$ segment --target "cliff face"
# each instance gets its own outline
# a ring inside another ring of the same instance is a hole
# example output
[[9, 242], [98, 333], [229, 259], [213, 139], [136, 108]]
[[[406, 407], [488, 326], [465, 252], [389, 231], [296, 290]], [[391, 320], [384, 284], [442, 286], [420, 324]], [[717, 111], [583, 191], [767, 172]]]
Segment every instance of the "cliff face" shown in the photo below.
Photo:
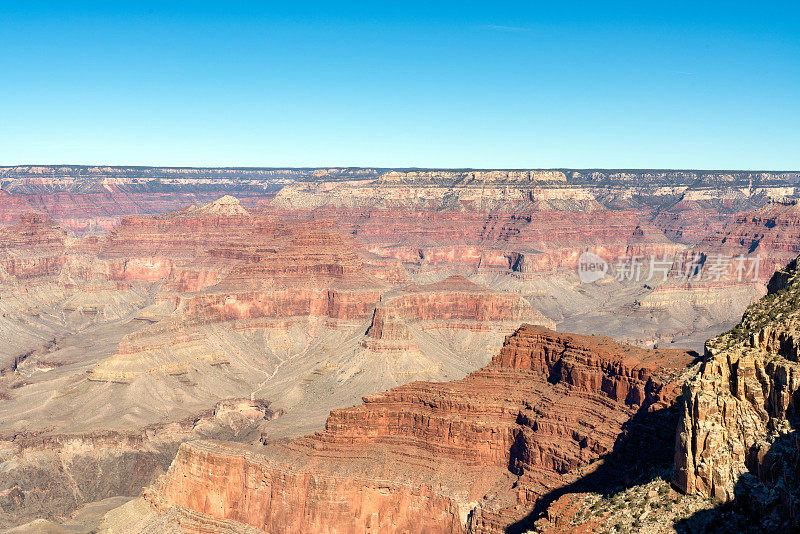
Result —
[[[767, 295], [747, 308], [739, 325], [707, 342], [703, 361], [682, 386], [673, 462], [655, 462], [652, 467], [659, 476], [644, 478], [616, 490], [614, 495], [595, 493], [569, 493], [554, 501], [537, 525], [540, 532], [568, 532], [601, 531], [616, 526], [617, 530], [641, 528], [644, 520], [672, 526], [679, 532], [797, 532], [800, 528], [800, 441], [796, 430], [799, 422], [800, 375], [798, 325], [800, 317], [800, 281], [797, 258], [769, 279]], [[673, 492], [667, 485], [670, 478], [673, 487], [683, 493]], [[668, 499], [669, 506], [664, 510], [663, 499]]]
[[64, 261], [64, 255], [67, 237], [64, 231], [59, 228], [50, 220], [38, 214], [28, 213], [22, 215], [16, 224], [5, 228], [0, 228], [0, 266], [5, 275], [20, 279], [25, 279], [58, 274]]
[[782, 201], [771, 203], [758, 210], [738, 215], [734, 221], [722, 231], [707, 237], [701, 245], [710, 251], [734, 255], [741, 254], [760, 257], [758, 277], [764, 281], [768, 280], [776, 270], [780, 269], [796, 257], [800, 251], [800, 206], [794, 201]]
[[189, 311], [190, 316], [223, 320], [262, 317], [321, 316], [342, 319], [359, 319], [368, 317], [382, 293], [390, 286], [373, 276], [366, 270], [357, 244], [330, 228], [326, 230], [300, 231], [289, 244], [273, 254], [265, 254], [234, 268], [225, 279], [191, 301]]
[[279, 415], [269, 410], [265, 403], [239, 399], [219, 403], [212, 409], [185, 420], [151, 425], [137, 430], [121, 431], [100, 431], [68, 434], [0, 435], [0, 458], [3, 468], [0, 485], [0, 529], [21, 518], [51, 515], [55, 509], [67, 511], [86, 503], [118, 495], [127, 496], [136, 495], [168, 468], [182, 442], [190, 439], [209, 438], [245, 441], [257, 436], [266, 421]]
[[365, 398], [362, 406], [332, 411], [323, 432], [288, 443], [246, 449], [208, 442], [184, 444], [171, 468], [145, 496], [161, 513], [174, 512], [197, 523], [230, 520], [270, 532], [366, 532], [375, 529], [386, 532], [502, 532], [506, 526], [526, 515], [541, 496], [573, 479], [575, 470], [611, 451], [625, 424], [636, 412], [658, 410], [673, 403], [678, 391], [678, 377], [694, 358], [678, 351], [649, 351], [618, 345], [608, 338], [557, 334], [539, 327], [524, 326], [510, 337], [489, 366], [452, 383], [418, 382]]
[[433, 207], [441, 209], [455, 208], [460, 211], [506, 211], [525, 202], [539, 203], [542, 207], [590, 210], [601, 205], [618, 208], [658, 203], [663, 206], [673, 206], [679, 203], [714, 208], [741, 208], [754, 200], [758, 202], [767, 197], [792, 196], [799, 177], [798, 173], [632, 170], [628, 171], [598, 170], [591, 171], [559, 169], [519, 171], [509, 170], [443, 170], [391, 171], [381, 174], [377, 180], [355, 184], [351, 182], [297, 182], [281, 190], [275, 198], [282, 207], [306, 209], [329, 205], [344, 207], [370, 206], [397, 207], [408, 205]]
[[739, 497], [751, 501], [758, 515], [774, 513], [796, 525], [799, 480], [795, 469], [800, 453], [795, 431], [798, 423], [798, 393], [800, 389], [800, 370], [797, 327], [800, 316], [800, 279], [796, 260], [774, 276], [767, 296], [750, 306], [737, 327], [707, 342], [706, 359], [699, 374], [684, 386], [685, 408], [677, 434], [674, 483], [685, 492], [713, 497], [725, 503]]
[[415, 322], [430, 322], [443, 325], [450, 323], [463, 324], [470, 322], [481, 323], [495, 321], [536, 321], [538, 325], [547, 320], [527, 302], [519, 296], [509, 293], [493, 291], [486, 287], [478, 285], [459, 275], [453, 275], [439, 282], [428, 284], [412, 284], [385, 295], [382, 300], [385, 305], [394, 308], [399, 316], [408, 321]]
[[374, 252], [406, 261], [430, 264], [463, 264], [483, 268], [506, 269], [527, 273], [551, 273], [559, 271], [574, 271], [581, 253], [588, 247], [595, 247], [610, 258], [629, 253], [657, 254], [672, 253], [684, 248], [671, 242], [656, 228], [648, 224], [632, 212], [596, 210], [589, 213], [578, 210], [539, 210], [534, 206], [518, 206], [522, 213], [506, 214], [501, 213], [483, 214], [446, 212], [411, 213], [401, 210], [375, 210], [363, 221], [346, 213], [341, 216], [346, 224], [350, 221], [354, 235]]

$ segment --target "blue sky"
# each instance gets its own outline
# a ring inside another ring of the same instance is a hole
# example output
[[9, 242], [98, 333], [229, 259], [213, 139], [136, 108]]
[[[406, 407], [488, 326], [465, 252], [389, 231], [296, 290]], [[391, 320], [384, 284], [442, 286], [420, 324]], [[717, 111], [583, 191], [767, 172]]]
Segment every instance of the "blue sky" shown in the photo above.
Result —
[[0, 164], [41, 163], [94, 163], [136, 165], [287, 166], [550, 167], [800, 169], [800, 6], [791, 2], [418, 2], [16, 2], [0, 2]]

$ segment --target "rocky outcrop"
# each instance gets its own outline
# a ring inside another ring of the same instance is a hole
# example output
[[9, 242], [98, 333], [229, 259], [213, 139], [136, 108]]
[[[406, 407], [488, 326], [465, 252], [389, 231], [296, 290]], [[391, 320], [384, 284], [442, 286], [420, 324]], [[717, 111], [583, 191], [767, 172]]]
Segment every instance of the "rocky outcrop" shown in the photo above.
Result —
[[675, 402], [681, 375], [694, 358], [679, 351], [651, 351], [618, 345], [608, 338], [559, 334], [540, 327], [524, 326], [506, 339], [505, 345], [489, 366], [453, 383], [415, 383], [365, 398], [362, 406], [332, 411], [323, 432], [288, 443], [245, 449], [219, 443], [197, 442], [183, 445], [168, 472], [145, 496], [160, 513], [177, 512], [180, 516], [242, 523], [269, 532], [400, 531], [457, 532], [502, 532], [504, 527], [528, 513], [541, 495], [568, 482], [575, 470], [612, 451], [625, 423], [637, 412], [659, 410]]
[[433, 332], [441, 332], [445, 335], [469, 335], [500, 336], [502, 332], [516, 328], [523, 322], [555, 329], [555, 322], [544, 316], [522, 297], [510, 293], [494, 291], [471, 282], [461, 275], [453, 275], [439, 282], [428, 284], [411, 284], [383, 294], [380, 302], [376, 305], [370, 325], [360, 345], [377, 353], [420, 353], [419, 343], [426, 343], [425, 335]]
[[412, 322], [423, 322], [444, 327], [449, 323], [463, 324], [473, 322], [486, 325], [490, 322], [526, 322], [555, 327], [554, 322], [548, 320], [521, 297], [510, 293], [493, 291], [486, 287], [477, 285], [460, 275], [453, 275], [439, 282], [428, 284], [412, 284], [384, 295], [381, 302], [394, 309], [399, 317]]
[[[219, 203], [215, 201], [198, 207], [191, 206], [169, 214], [152, 217], [148, 216], [132, 216], [124, 218], [119, 226], [103, 240], [101, 254], [109, 258], [154, 257], [166, 255], [175, 259], [187, 259], [252, 260], [265, 253], [274, 252], [276, 244], [292, 235], [292, 231], [275, 218], [267, 216], [250, 216], [238, 202]], [[331, 227], [330, 222], [321, 223], [321, 227]]]
[[386, 283], [370, 275], [363, 267], [364, 262], [358, 253], [358, 246], [331, 229], [301, 232], [287, 245], [275, 253], [237, 267], [219, 283], [193, 298], [188, 307], [188, 315], [199, 320], [223, 320], [265, 317], [322, 316], [341, 319], [365, 318], [370, 315], [382, 292], [388, 288]]
[[707, 342], [706, 359], [698, 375], [684, 386], [684, 409], [676, 441], [674, 484], [684, 492], [709, 496], [724, 502], [739, 498], [752, 501], [755, 510], [761, 509], [765, 515], [772, 514], [796, 526], [799, 481], [795, 467], [800, 456], [795, 432], [798, 413], [797, 398], [800, 391], [800, 364], [798, 360], [798, 319], [800, 315], [800, 283], [796, 260], [776, 275], [770, 285], [770, 294], [748, 308], [739, 326]]
[[703, 321], [710, 323], [729, 324], [731, 313], [735, 310], [743, 311], [750, 304], [766, 293], [763, 284], [750, 281], [720, 280], [722, 281], [707, 280], [700, 282], [692, 282], [680, 281], [676, 283], [671, 280], [656, 287], [648, 294], [634, 303], [638, 310], [652, 313], [665, 312], [673, 316], [688, 316], [702, 309], [702, 316], [698, 318], [698, 322]]
[[180, 212], [182, 216], [199, 217], [222, 217], [245, 216], [249, 215], [248, 211], [241, 206], [239, 199], [230, 195], [225, 195], [211, 202], [197, 207], [193, 206]]
[[376, 352], [408, 352], [419, 353], [420, 349], [407, 323], [399, 315], [395, 308], [379, 304], [375, 308], [370, 326], [364, 334], [364, 338], [361, 342], [361, 346]]
[[730, 215], [763, 205], [767, 200], [794, 196], [794, 187], [799, 177], [797, 173], [758, 173], [750, 172], [634, 170], [626, 171], [593, 170], [589, 171], [559, 169], [555, 170], [422, 170], [385, 172], [377, 180], [356, 182], [336, 181], [304, 181], [287, 185], [276, 194], [275, 203], [283, 209], [316, 209], [327, 206], [342, 209], [409, 208], [442, 211], [475, 212], [512, 212], [557, 210], [579, 212], [589, 212], [604, 208], [640, 210], [677, 238], [692, 232], [694, 223], [704, 220], [719, 228], [728, 221]]
[[28, 518], [66, 514], [82, 504], [115, 496], [134, 496], [166, 470], [182, 442], [188, 439], [207, 438], [245, 441], [258, 436], [264, 423], [279, 416], [279, 412], [271, 411], [265, 403], [239, 399], [229, 399], [190, 419], [148, 426], [137, 431], [124, 432], [114, 431], [68, 434], [0, 435], [0, 529]]

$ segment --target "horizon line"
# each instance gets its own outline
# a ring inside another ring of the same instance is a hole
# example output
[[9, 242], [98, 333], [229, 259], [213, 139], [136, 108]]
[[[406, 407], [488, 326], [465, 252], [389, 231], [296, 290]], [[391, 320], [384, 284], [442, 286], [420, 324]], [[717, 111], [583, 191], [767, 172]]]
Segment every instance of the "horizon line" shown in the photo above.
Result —
[[92, 163], [88, 164], [60, 163], [21, 163], [23, 164], [0, 165], [0, 169], [11, 169], [21, 167], [62, 167], [79, 168], [106, 167], [116, 169], [176, 169], [199, 170], [313, 170], [336, 169], [366, 169], [378, 171], [450, 171], [454, 172], [495, 171], [611, 171], [619, 172], [628, 171], [687, 172], [739, 173], [743, 172], [756, 173], [800, 173], [800, 169], [743, 169], [672, 167], [570, 167], [566, 166], [552, 167], [448, 167], [345, 165], [299, 166], [226, 166], [168, 165], [131, 165]]

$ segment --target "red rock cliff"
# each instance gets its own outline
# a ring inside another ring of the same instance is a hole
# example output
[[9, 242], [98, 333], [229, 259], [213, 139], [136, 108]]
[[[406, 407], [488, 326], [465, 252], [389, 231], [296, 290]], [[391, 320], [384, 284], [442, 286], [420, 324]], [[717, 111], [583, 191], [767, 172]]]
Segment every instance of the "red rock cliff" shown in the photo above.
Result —
[[528, 513], [539, 497], [571, 480], [571, 472], [610, 452], [624, 425], [638, 410], [654, 410], [672, 403], [677, 395], [677, 376], [693, 360], [692, 355], [678, 351], [649, 351], [619, 344], [606, 337], [559, 334], [540, 327], [525, 325], [507, 338], [504, 347], [487, 367], [453, 383], [418, 382], [364, 398], [363, 405], [331, 412], [324, 431], [292, 442], [245, 449], [219, 443], [195, 442], [183, 445], [167, 474], [146, 495], [158, 510], [176, 509], [185, 524], [202, 531], [204, 520], [230, 520], [270, 532], [499, 532]]

